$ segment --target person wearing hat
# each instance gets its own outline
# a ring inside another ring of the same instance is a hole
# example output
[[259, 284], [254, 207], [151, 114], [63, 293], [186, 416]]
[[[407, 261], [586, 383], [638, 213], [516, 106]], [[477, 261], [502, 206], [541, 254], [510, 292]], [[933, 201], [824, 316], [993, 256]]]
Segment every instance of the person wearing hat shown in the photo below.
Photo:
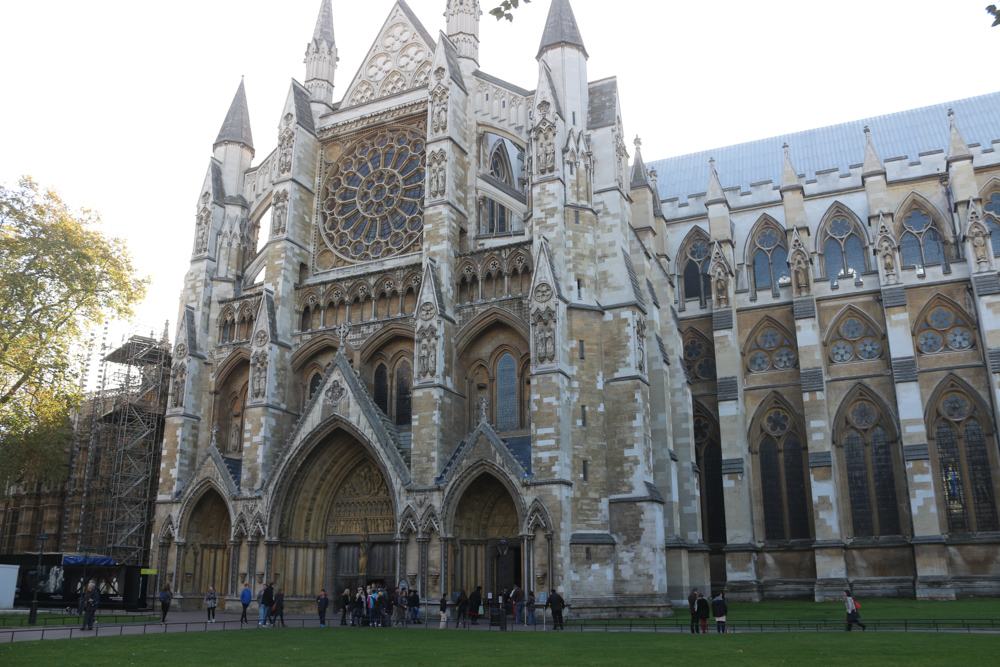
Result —
[[553, 616], [553, 630], [560, 630], [564, 629], [563, 610], [566, 604], [562, 596], [558, 594], [555, 588], [552, 588], [545, 604], [546, 609], [551, 607]]

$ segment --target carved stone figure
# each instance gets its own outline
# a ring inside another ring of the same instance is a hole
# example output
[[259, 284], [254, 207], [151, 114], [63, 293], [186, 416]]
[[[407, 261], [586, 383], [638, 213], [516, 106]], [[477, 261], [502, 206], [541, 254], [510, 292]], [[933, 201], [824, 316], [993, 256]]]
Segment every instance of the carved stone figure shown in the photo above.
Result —
[[251, 381], [253, 397], [256, 399], [264, 398], [266, 391], [266, 387], [268, 363], [268, 355], [266, 350], [261, 350], [253, 355], [252, 362], [252, 377]]
[[437, 341], [437, 336], [435, 336], [428, 340], [428, 352], [427, 356], [428, 372], [428, 376], [436, 376], [437, 365], [436, 363]]
[[895, 273], [894, 252], [892, 246], [887, 239], [883, 239], [879, 247], [879, 251], [882, 261], [886, 278], [894, 277]]
[[281, 191], [274, 195], [272, 206], [272, 235], [280, 235], [285, 233], [287, 221], [288, 203], [289, 200], [287, 191]]
[[442, 149], [431, 153], [428, 157], [428, 181], [429, 193], [431, 197], [443, 197], [446, 193], [447, 173], [446, 175], [447, 153]]
[[419, 342], [418, 355], [418, 373], [421, 378], [426, 376], [429, 372], [428, 359], [428, 341], [424, 339]]
[[714, 280], [715, 298], [716, 306], [723, 307], [728, 305], [728, 276], [723, 266], [717, 266], [715, 270]]
[[171, 374], [173, 385], [172, 384], [171, 402], [173, 408], [182, 408], [184, 405], [184, 398], [186, 387], [186, 374], [187, 368], [185, 363], [177, 363], [172, 369]]
[[637, 356], [636, 367], [640, 373], [644, 373], [646, 366], [645, 341], [646, 327], [645, 323], [642, 319], [638, 319], [636, 328], [637, 344]]
[[797, 292], [800, 295], [805, 295], [809, 293], [810, 287], [808, 273], [808, 268], [805, 260], [801, 255], [797, 255], [794, 261], [794, 273]]
[[431, 122], [432, 132], [436, 134], [444, 133], [447, 129], [448, 117], [448, 92], [444, 87], [440, 87], [434, 92], [431, 116]]
[[988, 267], [988, 261], [986, 247], [986, 237], [981, 227], [973, 227], [971, 234], [972, 244], [978, 269], [983, 269]]
[[435, 306], [430, 302], [426, 302], [421, 305], [420, 310], [421, 319], [425, 320], [430, 320], [434, 316], [435, 312]]
[[201, 209], [197, 217], [196, 230], [196, 254], [202, 254], [207, 252], [209, 243], [209, 236], [211, 228], [211, 210], [206, 206]]
[[295, 134], [294, 130], [291, 125], [293, 118], [292, 114], [288, 113], [284, 118], [286, 128], [279, 139], [279, 153], [278, 160], [279, 174], [283, 175], [289, 173], [292, 168], [292, 158]]
[[340, 381], [335, 379], [327, 390], [326, 395], [330, 401], [335, 411], [342, 412], [346, 412], [348, 404], [345, 386], [340, 383]]
[[242, 447], [242, 425], [240, 419], [240, 413], [234, 413], [232, 416], [232, 421], [228, 446], [229, 451], [236, 452], [241, 451]]
[[488, 423], [489, 399], [484, 396], [479, 398], [477, 405], [477, 423]]
[[535, 330], [535, 356], [538, 363], [551, 363], [555, 361], [556, 357], [555, 324], [555, 313], [549, 309], [544, 312], [537, 312], [534, 318]]
[[547, 134], [542, 144], [543, 152], [543, 172], [552, 172], [555, 168], [555, 148], [554, 141], [550, 134]]

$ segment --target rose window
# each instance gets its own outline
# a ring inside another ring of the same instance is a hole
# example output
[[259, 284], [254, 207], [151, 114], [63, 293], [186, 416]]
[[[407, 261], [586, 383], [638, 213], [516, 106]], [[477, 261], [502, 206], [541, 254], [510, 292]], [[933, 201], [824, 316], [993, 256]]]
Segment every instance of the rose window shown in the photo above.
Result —
[[424, 196], [424, 136], [413, 128], [391, 128], [367, 136], [348, 149], [328, 173], [322, 192], [323, 235], [331, 250], [343, 259], [356, 262], [386, 258], [417, 249], [422, 229], [422, 203]]
[[918, 351], [923, 354], [931, 354], [941, 352], [964, 351], [976, 347], [971, 327], [959, 313], [944, 306], [939, 306], [931, 309], [929, 313], [923, 318], [918, 327], [917, 344]]

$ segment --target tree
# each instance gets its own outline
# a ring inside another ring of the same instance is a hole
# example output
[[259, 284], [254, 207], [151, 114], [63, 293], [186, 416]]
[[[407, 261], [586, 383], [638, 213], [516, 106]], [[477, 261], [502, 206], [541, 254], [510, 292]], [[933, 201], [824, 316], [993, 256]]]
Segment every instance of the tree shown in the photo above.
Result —
[[[149, 279], [138, 278], [123, 240], [106, 237], [98, 228], [99, 215], [87, 209], [72, 212], [55, 191], [43, 190], [27, 176], [13, 189], [0, 184], [0, 484], [30, 478], [44, 481], [60, 470], [72, 433], [70, 413], [81, 404], [80, 375], [83, 352], [82, 338], [86, 329], [106, 319], [131, 317], [134, 307], [144, 296]], [[6, 493], [6, 485], [0, 488], [0, 497]]]
[[504, 0], [500, 5], [489, 11], [489, 14], [493, 15], [498, 21], [505, 18], [509, 21], [513, 21], [512, 9], [516, 9], [521, 1], [528, 5], [531, 0]]
[[992, 27], [997, 27], [1000, 23], [1000, 10], [994, 5], [990, 5], [986, 7], [986, 11], [994, 18], [992, 25]]

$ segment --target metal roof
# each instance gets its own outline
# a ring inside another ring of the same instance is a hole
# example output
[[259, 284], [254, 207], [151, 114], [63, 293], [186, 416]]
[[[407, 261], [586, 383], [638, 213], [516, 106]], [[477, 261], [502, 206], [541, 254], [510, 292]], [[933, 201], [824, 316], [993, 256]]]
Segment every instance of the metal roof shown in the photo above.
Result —
[[947, 150], [949, 143], [949, 108], [954, 109], [956, 124], [968, 145], [980, 144], [984, 150], [991, 150], [993, 142], [1000, 142], [1000, 92], [996, 92], [895, 113], [678, 156], [645, 163], [648, 169], [657, 169], [660, 196], [664, 200], [677, 198], [684, 202], [690, 195], [705, 192], [709, 182], [709, 158], [715, 157], [717, 171], [724, 188], [738, 187], [748, 192], [751, 184], [770, 180], [777, 186], [781, 180], [783, 161], [782, 144], [787, 143], [794, 168], [808, 179], [815, 179], [817, 171], [839, 169], [842, 174], [848, 173], [852, 165], [861, 165], [865, 152], [864, 126], [870, 126], [872, 142], [883, 162], [902, 156], [915, 163], [921, 154]]

